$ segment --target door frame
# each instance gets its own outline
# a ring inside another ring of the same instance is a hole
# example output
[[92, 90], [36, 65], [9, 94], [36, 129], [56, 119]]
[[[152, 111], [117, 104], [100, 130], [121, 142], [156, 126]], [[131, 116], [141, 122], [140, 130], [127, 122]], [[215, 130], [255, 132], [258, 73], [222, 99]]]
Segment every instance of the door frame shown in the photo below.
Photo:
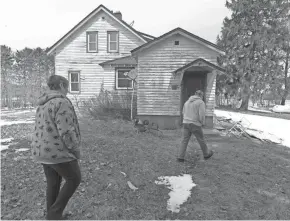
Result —
[[[183, 118], [183, 108], [185, 101], [186, 103], [185, 99], [184, 88], [185, 90], [184, 83], [184, 77], [186, 73], [186, 71], [184, 71], [181, 82], [180, 89], [180, 121], [181, 119], [180, 123], [182, 126]], [[208, 74], [212, 72], [204, 71], [207, 73], [203, 73], [203, 71], [196, 71], [196, 73], [200, 73], [204, 74], [204, 96], [203, 101], [204, 101], [206, 105], [207, 101], [206, 103], [207, 86]], [[194, 74], [194, 71], [192, 71], [193, 73], [191, 74]]]

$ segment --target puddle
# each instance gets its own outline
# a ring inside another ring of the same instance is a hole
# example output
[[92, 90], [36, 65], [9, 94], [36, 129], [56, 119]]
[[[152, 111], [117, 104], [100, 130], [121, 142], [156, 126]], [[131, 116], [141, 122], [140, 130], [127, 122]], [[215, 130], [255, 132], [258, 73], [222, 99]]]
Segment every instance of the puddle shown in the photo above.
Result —
[[167, 209], [173, 212], [178, 213], [180, 210], [180, 205], [187, 201], [187, 200], [191, 194], [191, 189], [197, 185], [195, 184], [194, 184], [192, 180], [191, 175], [187, 174], [182, 175], [184, 176], [163, 176], [158, 178], [159, 181], [154, 182], [158, 185], [166, 185], [168, 189], [170, 189], [169, 195], [170, 197], [167, 203]]

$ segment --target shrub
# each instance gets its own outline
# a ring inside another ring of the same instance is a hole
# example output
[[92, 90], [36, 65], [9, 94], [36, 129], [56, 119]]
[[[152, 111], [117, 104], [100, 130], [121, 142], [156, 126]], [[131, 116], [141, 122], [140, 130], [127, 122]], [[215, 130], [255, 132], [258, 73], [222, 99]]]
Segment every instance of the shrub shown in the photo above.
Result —
[[[109, 91], [104, 89], [104, 85], [102, 82], [101, 87], [99, 94], [83, 102], [84, 109], [88, 114], [97, 119], [106, 119], [110, 118], [117, 119], [130, 120], [131, 112], [131, 101], [132, 91], [128, 90], [120, 91]], [[134, 97], [133, 111], [133, 115], [137, 114], [136, 113], [136, 94]]]

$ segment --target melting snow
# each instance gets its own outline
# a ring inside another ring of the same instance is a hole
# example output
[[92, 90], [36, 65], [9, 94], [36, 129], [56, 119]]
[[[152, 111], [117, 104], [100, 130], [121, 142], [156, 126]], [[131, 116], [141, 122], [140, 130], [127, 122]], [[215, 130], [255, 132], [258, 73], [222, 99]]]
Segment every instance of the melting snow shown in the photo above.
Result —
[[252, 107], [249, 107], [248, 110], [253, 111], [267, 113], [272, 113], [272, 112], [268, 110], [264, 110]]
[[0, 126], [10, 125], [19, 124], [32, 124], [35, 122], [31, 120], [27, 120], [25, 121], [26, 120], [12, 121], [7, 121], [0, 119]]
[[5, 139], [0, 139], [1, 144], [0, 149], [2, 151], [8, 149], [10, 145], [5, 145], [7, 144], [3, 145], [2, 143], [9, 143], [15, 138], [3, 138]]
[[197, 185], [193, 183], [191, 176], [189, 174], [185, 174], [182, 176], [163, 176], [158, 178], [159, 181], [155, 181], [156, 184], [160, 185], [162, 184], [168, 186], [168, 188], [172, 191], [169, 194], [170, 198], [167, 203], [167, 209], [173, 212], [178, 213], [180, 210], [180, 205], [187, 201], [188, 198], [191, 194], [190, 190]]
[[1, 143], [0, 149], [1, 151], [5, 150], [9, 148], [9, 145], [2, 145]]
[[0, 139], [0, 142], [3, 143], [10, 142], [15, 138], [3, 138], [5, 139]]
[[21, 114], [26, 113], [30, 113], [34, 111], [32, 110], [19, 111], [15, 110], [17, 111], [5, 111], [1, 110], [1, 116], [6, 116], [10, 115], [8, 116]]
[[[290, 128], [290, 120], [261, 116], [256, 115], [244, 114], [219, 110], [215, 110], [215, 112], [216, 116], [230, 118], [235, 122], [240, 121], [244, 116], [244, 120], [245, 119], [251, 123], [247, 128], [250, 130], [246, 131], [253, 134], [259, 138], [264, 139], [270, 140], [275, 143], [280, 143], [285, 146], [290, 147], [290, 138], [289, 134]], [[240, 123], [243, 125], [243, 122]]]
[[28, 148], [18, 148], [20, 149], [16, 149], [15, 152], [19, 152], [28, 151], [30, 149]]

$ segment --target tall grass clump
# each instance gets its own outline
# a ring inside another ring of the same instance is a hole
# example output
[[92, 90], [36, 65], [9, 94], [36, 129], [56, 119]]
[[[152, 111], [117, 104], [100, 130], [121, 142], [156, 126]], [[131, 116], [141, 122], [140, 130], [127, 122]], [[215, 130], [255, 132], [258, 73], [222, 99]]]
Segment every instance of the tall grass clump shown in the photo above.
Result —
[[[132, 91], [130, 90], [119, 91], [113, 90], [115, 91], [109, 91], [104, 88], [104, 84], [102, 81], [100, 92], [96, 95], [83, 102], [84, 110], [91, 116], [96, 119], [100, 119], [104, 120], [109, 119], [117, 119], [130, 120], [131, 110], [131, 101]], [[135, 94], [133, 102], [134, 103], [133, 107], [133, 115], [136, 115], [137, 110], [136, 105], [137, 107], [137, 100]]]

